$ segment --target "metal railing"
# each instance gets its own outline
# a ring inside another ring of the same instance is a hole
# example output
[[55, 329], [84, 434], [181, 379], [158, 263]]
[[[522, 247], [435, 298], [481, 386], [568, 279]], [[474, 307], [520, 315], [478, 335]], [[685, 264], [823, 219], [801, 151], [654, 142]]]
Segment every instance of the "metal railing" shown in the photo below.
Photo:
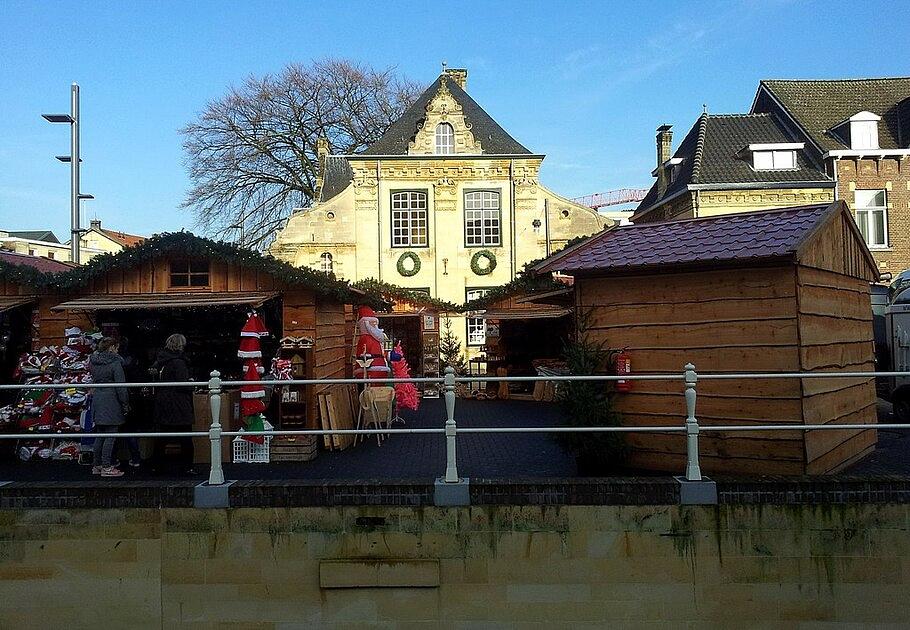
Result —
[[[212, 448], [208, 485], [221, 485], [225, 483], [222, 461], [222, 439], [240, 436], [292, 436], [428, 434], [443, 434], [446, 442], [446, 467], [442, 478], [448, 485], [460, 482], [457, 464], [456, 438], [459, 433], [685, 433], [687, 462], [684, 476], [687, 481], [702, 481], [699, 459], [699, 435], [703, 432], [846, 430], [894, 429], [910, 431], [910, 424], [762, 424], [740, 425], [700, 425], [696, 417], [697, 385], [699, 380], [809, 379], [838, 378], [910, 377], [910, 372], [801, 372], [779, 373], [716, 373], [698, 374], [693, 363], [685, 365], [682, 373], [566, 376], [548, 375], [516, 377], [474, 376], [457, 377], [452, 367], [446, 368], [444, 377], [387, 378], [373, 380], [370, 384], [421, 383], [442, 384], [446, 415], [445, 425], [437, 428], [322, 429], [251, 431], [224, 431], [220, 422], [223, 388], [250, 385], [277, 387], [300, 385], [366, 384], [364, 380], [351, 378], [243, 381], [222, 381], [219, 371], [213, 371], [207, 384], [211, 415], [211, 426], [207, 431], [94, 433], [89, 432], [0, 434], [0, 440], [30, 440], [100, 438], [176, 438], [208, 437]], [[479, 382], [607, 382], [620, 381], [667, 381], [682, 380], [684, 385], [685, 413], [683, 424], [660, 426], [520, 427], [458, 427], [455, 420], [456, 384]], [[7, 390], [137, 388], [198, 388], [198, 382], [147, 382], [143, 383], [70, 383], [0, 384], [0, 391]]]

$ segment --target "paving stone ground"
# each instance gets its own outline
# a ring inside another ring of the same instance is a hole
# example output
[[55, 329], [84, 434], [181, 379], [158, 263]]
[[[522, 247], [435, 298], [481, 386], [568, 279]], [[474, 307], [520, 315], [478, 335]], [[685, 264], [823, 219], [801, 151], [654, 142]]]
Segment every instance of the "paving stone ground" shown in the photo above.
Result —
[[[316, 459], [310, 462], [275, 462], [268, 464], [228, 464], [224, 466], [227, 479], [429, 479], [443, 475], [445, 470], [445, 437], [441, 434], [393, 435], [378, 446], [375, 437], [369, 437], [354, 447], [338, 452], [321, 451]], [[494, 433], [490, 434], [460, 434], [457, 441], [457, 458], [460, 476], [495, 478], [535, 478], [576, 476], [575, 459], [565, 451], [551, 434]], [[460, 427], [537, 427], [566, 425], [565, 417], [556, 404], [527, 401], [479, 401], [458, 399], [456, 406], [456, 419]], [[0, 480], [69, 481], [90, 477], [90, 468], [71, 462], [43, 461], [21, 462], [8, 457], [0, 461]], [[417, 412], [403, 411], [404, 425], [396, 424], [394, 428], [422, 428], [443, 427], [445, 420], [444, 400], [426, 399]], [[131, 479], [160, 479], [141, 469], [138, 473], [129, 470]], [[199, 479], [207, 477], [207, 467], [198, 466]]]
[[[225, 464], [225, 474], [228, 479], [248, 480], [263, 479], [373, 479], [426, 480], [441, 476], [445, 468], [445, 440], [442, 434], [394, 435], [378, 446], [374, 437], [342, 452], [321, 452], [315, 460], [303, 463], [275, 462], [268, 464]], [[457, 454], [460, 475], [470, 477], [523, 479], [573, 477], [577, 474], [574, 458], [561, 447], [553, 434], [537, 433], [525, 434], [515, 433], [463, 434], [458, 435]], [[525, 401], [479, 401], [458, 399], [456, 406], [456, 419], [460, 427], [529, 427], [564, 426], [567, 420], [556, 404]], [[846, 470], [846, 474], [859, 476], [910, 475], [910, 431], [880, 430], [878, 448], [864, 459]], [[50, 461], [22, 462], [6, 454], [0, 461], [0, 481], [76, 481], [90, 478], [90, 468], [72, 462]], [[443, 399], [423, 400], [419, 412], [404, 411], [405, 427], [416, 428], [442, 427], [446, 420]], [[136, 472], [129, 470], [128, 480], [166, 479], [170, 476], [154, 476], [145, 468]], [[893, 422], [890, 405], [880, 400], [879, 416], [880, 422]], [[208, 467], [197, 466], [199, 481], [207, 477]], [[629, 475], [642, 475], [630, 470]]]

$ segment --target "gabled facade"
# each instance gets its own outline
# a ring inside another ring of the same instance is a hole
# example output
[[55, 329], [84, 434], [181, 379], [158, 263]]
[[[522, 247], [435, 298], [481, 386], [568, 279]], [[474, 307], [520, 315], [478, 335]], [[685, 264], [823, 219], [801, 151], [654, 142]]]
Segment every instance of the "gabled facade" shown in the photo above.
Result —
[[767, 80], [760, 83], [752, 107], [752, 113], [767, 113], [780, 117], [806, 147], [806, 151], [822, 164], [827, 175], [836, 182], [835, 195], [850, 207], [881, 271], [896, 273], [910, 267], [910, 77], [848, 80]]
[[672, 153], [672, 131], [670, 125], [663, 125], [657, 129], [657, 166], [651, 175], [657, 179], [646, 196], [638, 206], [632, 218], [635, 223], [694, 218], [730, 213], [760, 210], [831, 201], [834, 197], [834, 180], [825, 173], [820, 160], [806, 149], [805, 142], [796, 137], [777, 115], [769, 114], [728, 114], [718, 115], [704, 113], [695, 123], [676, 150]]
[[[270, 248], [273, 255], [292, 264], [320, 269], [352, 282], [370, 278], [426, 292], [432, 297], [458, 304], [481, 296], [488, 289], [510, 282], [526, 263], [557, 250], [574, 237], [596, 233], [612, 222], [596, 212], [555, 194], [539, 183], [539, 169], [545, 156], [532, 153], [495, 122], [466, 92], [467, 71], [447, 69], [378, 141], [358, 155], [329, 155], [325, 145], [320, 156], [321, 173], [316, 204], [293, 214]], [[477, 349], [485, 342], [485, 323], [470, 318], [454, 327], [466, 346]]]

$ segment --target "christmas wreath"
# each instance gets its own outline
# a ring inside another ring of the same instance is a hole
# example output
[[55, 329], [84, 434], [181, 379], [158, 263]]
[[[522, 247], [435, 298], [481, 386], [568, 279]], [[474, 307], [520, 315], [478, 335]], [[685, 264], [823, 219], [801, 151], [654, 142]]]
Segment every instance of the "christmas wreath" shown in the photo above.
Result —
[[[400, 275], [407, 277], [413, 276], [417, 274], [421, 267], [421, 262], [419, 257], [416, 253], [409, 251], [402, 254], [397, 261], [397, 270]], [[406, 268], [405, 263], [409, 258], [412, 262], [412, 268], [410, 269]]]
[[[473, 272], [477, 275], [488, 275], [496, 268], [497, 262], [495, 255], [490, 250], [480, 250], [472, 256], [470, 265]], [[481, 258], [486, 259], [487, 263], [485, 266], [481, 266], [480, 261]]]

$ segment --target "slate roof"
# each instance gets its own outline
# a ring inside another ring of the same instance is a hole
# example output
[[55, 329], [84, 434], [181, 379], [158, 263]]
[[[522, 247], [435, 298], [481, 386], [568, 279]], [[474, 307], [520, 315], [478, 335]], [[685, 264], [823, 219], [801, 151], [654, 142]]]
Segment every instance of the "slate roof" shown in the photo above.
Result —
[[796, 121], [824, 151], [850, 149], [845, 136], [840, 136], [832, 129], [860, 111], [869, 111], [882, 117], [878, 130], [880, 147], [884, 149], [910, 148], [910, 77], [836, 80], [765, 80], [760, 82], [753, 110], [767, 110], [770, 104], [761, 102], [760, 96], [763, 89], [771, 93]]
[[799, 246], [832, 213], [842, 211], [841, 203], [805, 206], [748, 213], [739, 213], [686, 220], [649, 223], [618, 227], [596, 236], [561, 254], [541, 263], [534, 270], [538, 272], [562, 271], [577, 274], [600, 272], [612, 273], [659, 268], [750, 263], [764, 260], [785, 259], [795, 255]]
[[30, 230], [26, 231], [9, 231], [9, 236], [29, 240], [33, 240], [59, 244], [60, 242], [54, 233], [49, 230]]
[[530, 154], [531, 152], [512, 137], [455, 82], [441, 74], [434, 82], [375, 143], [360, 154], [365, 155], [407, 155], [408, 144], [415, 136], [418, 130], [418, 125], [425, 119], [426, 107], [438, 91], [442, 81], [446, 80], [447, 89], [461, 106], [466, 120], [472, 127], [472, 133], [481, 144], [484, 154]]
[[330, 156], [326, 157], [325, 173], [322, 187], [318, 201], [323, 202], [327, 201], [339, 194], [350, 185], [353, 179], [353, 173], [346, 158], [341, 156]]
[[0, 250], [0, 261], [17, 266], [28, 266], [45, 273], [53, 273], [65, 271], [69, 271], [74, 266], [71, 264], [43, 257], [28, 255], [4, 250]]
[[750, 144], [761, 143], [792, 143], [798, 140], [780, 121], [774, 114], [702, 114], [672, 156], [683, 159], [677, 179], [670, 185], [664, 195], [658, 199], [656, 181], [636, 210], [637, 214], [692, 184], [707, 185], [714, 184], [783, 183], [788, 184], [810, 182], [832, 182], [820, 166], [813, 161], [805, 151], [797, 151], [797, 168], [790, 170], [777, 170], [757, 171], [753, 169], [751, 153], [742, 151]]

